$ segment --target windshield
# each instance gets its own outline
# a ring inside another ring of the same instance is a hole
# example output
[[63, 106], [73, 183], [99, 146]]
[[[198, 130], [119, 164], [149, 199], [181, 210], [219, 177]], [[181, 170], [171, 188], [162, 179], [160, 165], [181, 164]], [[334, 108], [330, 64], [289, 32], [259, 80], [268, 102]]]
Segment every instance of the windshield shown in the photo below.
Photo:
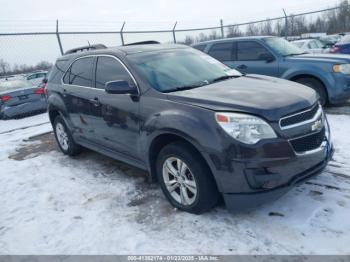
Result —
[[34, 85], [28, 81], [24, 80], [9, 80], [7, 81], [0, 81], [0, 92], [5, 91], [13, 90], [21, 88], [30, 87], [31, 87]]
[[264, 38], [265, 43], [272, 49], [280, 55], [285, 56], [296, 55], [303, 54], [306, 52], [304, 51], [295, 45], [282, 38], [274, 37]]
[[292, 42], [293, 44], [300, 48], [304, 45], [305, 42]]
[[188, 89], [206, 85], [216, 81], [222, 81], [228, 78], [242, 76], [239, 72], [230, 68], [213, 58], [201, 52], [192, 50], [177, 50], [179, 49], [155, 54], [143, 54], [128, 56], [135, 66], [137, 71], [141, 73], [147, 80], [150, 85], [155, 89], [161, 92], [170, 92], [183, 89]]

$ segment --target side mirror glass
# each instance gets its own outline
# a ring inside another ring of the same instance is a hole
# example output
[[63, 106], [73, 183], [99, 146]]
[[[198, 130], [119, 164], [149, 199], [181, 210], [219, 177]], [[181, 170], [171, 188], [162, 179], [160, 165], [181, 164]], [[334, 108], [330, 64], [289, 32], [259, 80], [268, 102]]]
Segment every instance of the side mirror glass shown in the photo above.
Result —
[[105, 90], [107, 93], [114, 94], [136, 94], [136, 90], [135, 87], [131, 86], [128, 81], [122, 80], [117, 80], [115, 81], [111, 81], [106, 83], [105, 86]]

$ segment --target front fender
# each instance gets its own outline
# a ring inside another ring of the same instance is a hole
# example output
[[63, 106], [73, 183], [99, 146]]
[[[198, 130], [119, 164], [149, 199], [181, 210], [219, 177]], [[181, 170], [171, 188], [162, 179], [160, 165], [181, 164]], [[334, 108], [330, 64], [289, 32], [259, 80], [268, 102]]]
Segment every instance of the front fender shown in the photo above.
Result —
[[320, 80], [325, 86], [327, 90], [328, 91], [331, 87], [335, 85], [335, 81], [333, 75], [333, 73], [322, 70], [320, 68], [312, 66], [308, 65], [310, 66], [297, 67], [299, 68], [292, 67], [285, 71], [281, 77], [285, 79], [290, 80], [298, 76], [303, 76], [301, 75], [307, 76], [311, 76], [316, 78]]
[[144, 142], [141, 147], [144, 154], [148, 155], [152, 143], [158, 136], [166, 134], [179, 136], [192, 144], [199, 151], [205, 151], [205, 146], [199, 141], [203, 135], [197, 136], [199, 132], [197, 131], [200, 129], [202, 134], [202, 130], [209, 130], [208, 125], [202, 121], [198, 118], [192, 115], [187, 112], [179, 110], [169, 110], [158, 114], [155, 114], [151, 117], [145, 121], [143, 128], [141, 130], [141, 141], [145, 141]]

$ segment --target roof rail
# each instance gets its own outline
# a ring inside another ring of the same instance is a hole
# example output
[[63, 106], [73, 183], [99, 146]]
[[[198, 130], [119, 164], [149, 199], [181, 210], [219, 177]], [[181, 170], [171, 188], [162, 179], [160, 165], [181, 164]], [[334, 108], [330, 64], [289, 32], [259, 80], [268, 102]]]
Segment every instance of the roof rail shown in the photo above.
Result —
[[79, 47], [72, 49], [69, 50], [64, 53], [64, 55], [72, 54], [74, 53], [86, 51], [93, 50], [102, 49], [106, 49], [107, 47], [105, 45], [101, 44], [94, 44], [96, 45], [91, 45]]
[[150, 40], [148, 41], [134, 42], [135, 43], [124, 44], [124, 46], [136, 45], [140, 45], [153, 44], [160, 44], [160, 42], [152, 40]]

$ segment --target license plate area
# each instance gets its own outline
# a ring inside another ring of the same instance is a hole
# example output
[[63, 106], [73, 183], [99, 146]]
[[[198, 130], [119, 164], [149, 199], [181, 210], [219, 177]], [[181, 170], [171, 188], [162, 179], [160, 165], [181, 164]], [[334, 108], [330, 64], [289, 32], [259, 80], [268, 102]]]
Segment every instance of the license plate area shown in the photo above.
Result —
[[22, 95], [18, 96], [19, 100], [24, 100], [28, 99], [28, 95]]

